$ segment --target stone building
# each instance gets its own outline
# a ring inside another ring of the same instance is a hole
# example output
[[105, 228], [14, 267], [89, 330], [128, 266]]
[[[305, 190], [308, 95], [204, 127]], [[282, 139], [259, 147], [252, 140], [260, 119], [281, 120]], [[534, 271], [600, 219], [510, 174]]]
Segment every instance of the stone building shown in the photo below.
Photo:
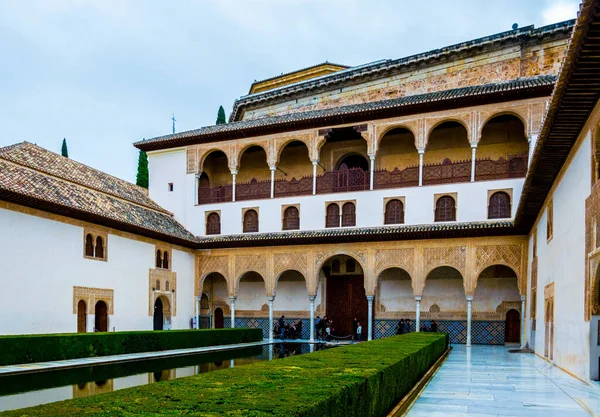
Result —
[[[440, 331], [449, 332], [452, 343], [479, 344], [519, 343], [582, 379], [598, 379], [600, 292], [596, 277], [600, 258], [597, 246], [598, 185], [597, 142], [600, 131], [598, 42], [600, 27], [599, 0], [585, 0], [577, 20], [536, 28], [529, 26], [400, 59], [382, 60], [352, 68], [327, 62], [252, 84], [249, 93], [235, 101], [229, 123], [140, 141], [134, 146], [149, 153], [151, 198], [132, 185], [111, 178], [94, 185], [90, 167], [61, 166], [65, 161], [30, 144], [0, 149], [0, 163], [23, 172], [0, 173], [1, 222], [13, 232], [0, 238], [1, 252], [19, 260], [26, 249], [36, 259], [56, 263], [61, 256], [78, 257], [79, 269], [39, 268], [39, 263], [14, 265], [7, 275], [20, 297], [11, 304], [12, 319], [0, 321], [0, 333], [76, 331], [79, 300], [86, 301], [84, 309], [109, 291], [114, 300], [114, 316], [108, 315], [110, 323], [123, 323], [116, 328], [152, 328], [152, 311], [163, 310], [162, 322], [184, 329], [194, 315], [202, 327], [250, 326], [263, 328], [265, 338], [270, 336], [273, 320], [284, 314], [288, 321], [303, 320], [303, 338], [313, 338], [314, 317], [327, 315], [332, 320], [336, 338], [352, 335], [352, 318], [359, 318], [369, 339], [393, 335], [399, 319], [411, 319], [414, 331], [429, 327], [434, 319]], [[103, 239], [107, 259], [93, 260], [99, 236]], [[60, 232], [60, 247], [48, 239], [52, 227], [73, 229]], [[36, 321], [36, 316], [61, 323], [58, 327]], [[60, 284], [45, 275], [62, 274]]]

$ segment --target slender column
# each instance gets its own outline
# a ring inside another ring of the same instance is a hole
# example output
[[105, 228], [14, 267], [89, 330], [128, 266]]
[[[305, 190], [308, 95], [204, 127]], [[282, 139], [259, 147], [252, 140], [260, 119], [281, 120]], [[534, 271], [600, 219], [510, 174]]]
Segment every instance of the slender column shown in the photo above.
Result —
[[196, 299], [196, 328], [199, 329], [200, 327], [200, 304], [201, 296], [197, 296]]
[[373, 190], [374, 186], [374, 175], [375, 159], [375, 155], [369, 155], [370, 159], [370, 190]]
[[317, 160], [313, 160], [312, 162], [313, 166], [313, 195], [317, 194], [316, 193], [317, 177], [317, 168], [318, 162]]
[[272, 297], [268, 297], [269, 313], [269, 342], [273, 344], [273, 303], [275, 296], [270, 296]]
[[525, 327], [525, 302], [526, 298], [523, 294], [523, 296], [521, 296], [521, 343], [520, 347], [525, 349], [525, 334], [526, 336]]
[[231, 170], [232, 176], [232, 201], [236, 202], [236, 176], [238, 172], [237, 170]]
[[374, 296], [367, 296], [368, 306], [368, 341], [372, 341], [373, 329], [373, 302]]
[[472, 304], [473, 296], [468, 296], [466, 297], [467, 301], [467, 328], [466, 345], [467, 347], [471, 347], [471, 332], [472, 310]]
[[419, 156], [419, 186], [422, 186], [423, 178], [423, 162], [425, 149], [420, 149], [418, 150]]
[[271, 191], [270, 198], [274, 198], [274, 188], [275, 174], [276, 166], [270, 166], [271, 174]]
[[472, 153], [471, 172], [471, 177], [470, 181], [473, 182], [475, 181], [475, 175], [476, 157], [476, 146], [473, 146], [472, 149]]
[[415, 296], [416, 308], [416, 318], [415, 322], [416, 328], [416, 332], [420, 332], [420, 318], [421, 302], [422, 296]]
[[233, 359], [231, 359], [230, 362], [230, 368], [234, 368], [235, 364], [235, 360]]
[[310, 335], [309, 342], [314, 343], [315, 326], [314, 319], [314, 304], [316, 296], [309, 296], [310, 306]]
[[233, 296], [235, 297], [229, 297], [231, 304], [231, 328], [235, 328], [235, 306], [236, 298], [238, 297]]

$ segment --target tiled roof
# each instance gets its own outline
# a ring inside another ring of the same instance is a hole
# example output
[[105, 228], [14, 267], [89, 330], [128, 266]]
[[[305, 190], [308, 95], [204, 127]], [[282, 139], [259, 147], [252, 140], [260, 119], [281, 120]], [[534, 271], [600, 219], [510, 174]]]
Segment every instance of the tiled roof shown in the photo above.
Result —
[[431, 238], [452, 237], [490, 236], [517, 234], [512, 221], [487, 221], [485, 222], [451, 223], [439, 223], [416, 225], [389, 225], [377, 227], [333, 228], [305, 231], [290, 231], [266, 233], [251, 233], [231, 235], [197, 237], [201, 249], [232, 247], [291, 245], [323, 243], [354, 242], [425, 239]]
[[92, 222], [190, 247], [196, 247], [196, 238], [174, 219], [171, 214], [162, 209], [134, 185], [103, 173], [29, 143], [22, 143], [0, 149], [0, 199]]
[[[376, 114], [387, 110], [400, 111], [413, 106], [428, 105], [432, 103], [455, 103], [459, 99], [470, 98], [474, 99], [496, 94], [500, 95], [543, 88], [551, 89], [557, 77], [550, 75], [541, 76], [525, 77], [506, 81], [475, 86], [464, 87], [385, 100], [349, 105], [326, 109], [284, 114], [276, 116], [241, 121], [218, 125], [207, 126], [202, 128], [158, 137], [137, 142], [133, 145], [147, 151], [220, 140], [234, 139], [238, 137], [249, 137], [259, 134], [263, 134], [268, 128], [276, 128], [290, 130], [297, 129], [299, 124], [309, 121], [316, 125], [332, 125], [346, 122], [341, 119], [353, 116], [364, 116], [372, 119], [377, 118]], [[389, 117], [386, 113], [382, 117]]]
[[255, 80], [250, 87], [250, 91], [252, 91], [252, 87], [257, 84], [263, 83], [267, 81], [273, 80], [278, 78], [283, 77], [297, 73], [320, 67], [321, 66], [329, 65], [338, 67], [351, 68], [346, 65], [338, 64], [327, 61], [321, 63], [315, 64], [310, 66], [295, 70], [280, 74], [280, 75], [270, 77], [260, 80]]
[[397, 59], [385, 59], [354, 67], [327, 75], [299, 82], [262, 92], [246, 95], [235, 101], [230, 121], [240, 120], [243, 108], [250, 105], [272, 103], [322, 91], [327, 91], [362, 82], [366, 80], [377, 79], [389, 76], [415, 66], [427, 66], [433, 59], [437, 62], [445, 58], [452, 58], [459, 54], [470, 54], [479, 53], [481, 48], [510, 42], [521, 43], [527, 40], [559, 34], [568, 34], [573, 28], [575, 20], [566, 21], [537, 28], [532, 25], [480, 38], [410, 56]]

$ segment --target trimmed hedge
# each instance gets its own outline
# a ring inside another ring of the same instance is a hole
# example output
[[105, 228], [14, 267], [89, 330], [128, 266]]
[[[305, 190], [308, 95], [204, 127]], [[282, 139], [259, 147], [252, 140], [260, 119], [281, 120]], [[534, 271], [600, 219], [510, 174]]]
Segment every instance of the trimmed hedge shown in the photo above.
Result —
[[80, 358], [167, 350], [233, 344], [259, 341], [263, 339], [261, 329], [235, 328], [237, 329], [148, 331], [91, 333], [54, 334], [0, 336], [0, 365], [6, 365], [63, 360]]
[[221, 416], [344, 417], [385, 416], [411, 389], [448, 347], [448, 338], [446, 334], [430, 333], [412, 333], [380, 340], [335, 348], [295, 357], [266, 362], [148, 385], [85, 398], [70, 400], [7, 412], [6, 416], [83, 416], [188, 415], [211, 417]]

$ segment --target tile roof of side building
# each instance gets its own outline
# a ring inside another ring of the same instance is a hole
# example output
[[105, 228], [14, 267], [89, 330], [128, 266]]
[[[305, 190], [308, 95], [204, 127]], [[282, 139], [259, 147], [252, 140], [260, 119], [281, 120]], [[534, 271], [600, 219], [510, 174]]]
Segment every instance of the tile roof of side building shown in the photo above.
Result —
[[198, 244], [196, 238], [173, 218], [171, 214], [152, 201], [140, 187], [49, 151], [31, 143], [24, 142], [0, 149], [0, 199], [22, 205], [66, 216], [189, 247], [194, 247]]

